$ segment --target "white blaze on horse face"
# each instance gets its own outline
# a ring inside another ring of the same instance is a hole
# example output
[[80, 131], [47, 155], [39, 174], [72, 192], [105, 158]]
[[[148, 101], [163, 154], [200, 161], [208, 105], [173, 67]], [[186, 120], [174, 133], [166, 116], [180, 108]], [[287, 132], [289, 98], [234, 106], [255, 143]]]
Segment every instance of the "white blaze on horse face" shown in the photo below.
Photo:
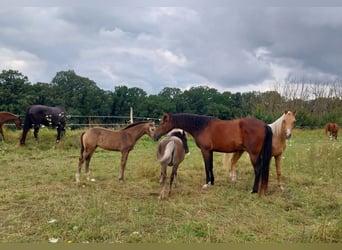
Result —
[[291, 129], [287, 128], [286, 131], [286, 137], [287, 139], [291, 137]]

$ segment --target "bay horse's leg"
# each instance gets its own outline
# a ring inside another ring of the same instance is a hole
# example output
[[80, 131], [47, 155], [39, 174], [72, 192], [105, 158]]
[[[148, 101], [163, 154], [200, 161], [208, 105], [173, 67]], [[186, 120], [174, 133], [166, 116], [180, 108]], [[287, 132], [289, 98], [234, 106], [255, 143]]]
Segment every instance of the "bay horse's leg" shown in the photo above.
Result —
[[245, 151], [235, 151], [233, 155], [231, 161], [231, 166], [230, 177], [233, 182], [237, 181], [236, 180], [236, 164], [237, 162], [240, 158], [244, 152]]
[[253, 186], [252, 193], [258, 193], [259, 185], [261, 171], [260, 170], [260, 166], [256, 165], [255, 164], [254, 169], [255, 177]]
[[161, 200], [165, 199], [165, 189], [167, 170], [167, 164], [164, 163], [161, 168], [161, 180], [160, 180], [162, 188], [160, 194], [159, 199]]
[[210, 185], [214, 185], [214, 181], [213, 166], [213, 153], [212, 151], [208, 151], [203, 149], [201, 149], [202, 155], [204, 160], [206, 176], [206, 184], [204, 184], [202, 188], [205, 189], [209, 188]]
[[281, 164], [282, 154], [279, 155], [275, 156], [274, 155], [275, 161], [276, 170], [277, 176], [277, 180], [278, 186], [282, 192], [284, 189], [283, 185], [281, 183]]
[[119, 176], [119, 181], [124, 181], [124, 173], [125, 169], [128, 156], [129, 152], [130, 151], [124, 151], [120, 153], [122, 154], [121, 161], [121, 168]]

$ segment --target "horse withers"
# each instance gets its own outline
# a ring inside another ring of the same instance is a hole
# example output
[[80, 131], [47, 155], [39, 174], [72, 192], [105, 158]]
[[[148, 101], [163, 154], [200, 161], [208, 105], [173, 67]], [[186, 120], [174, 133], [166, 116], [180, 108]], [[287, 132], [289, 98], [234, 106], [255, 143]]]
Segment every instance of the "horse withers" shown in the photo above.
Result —
[[162, 189], [160, 193], [159, 199], [162, 200], [166, 198], [165, 192], [167, 169], [168, 166], [172, 166], [172, 172], [170, 176], [170, 183], [168, 196], [171, 196], [172, 185], [174, 181], [176, 187], [177, 170], [180, 164], [184, 159], [186, 153], [190, 152], [189, 151], [186, 134], [183, 130], [174, 129], [162, 140], [158, 146], [157, 151], [157, 159], [161, 165], [161, 177], [160, 182], [162, 185]]
[[41, 125], [49, 127], [57, 127], [57, 132], [56, 143], [58, 143], [65, 132], [66, 121], [67, 119], [67, 114], [66, 110], [63, 106], [59, 106], [53, 107], [42, 105], [33, 105], [28, 107], [26, 111], [23, 130], [20, 142], [21, 145], [25, 145], [26, 137], [29, 130], [33, 127], [34, 129], [34, 137], [39, 144], [39, 140], [38, 133]]
[[338, 133], [339, 129], [339, 127], [337, 123], [327, 123], [325, 127], [325, 134], [328, 135], [329, 135], [330, 139], [334, 139], [337, 140]]
[[[268, 124], [271, 128], [273, 133], [272, 146], [272, 156], [274, 156], [276, 169], [278, 186], [281, 190], [285, 190], [281, 182], [281, 164], [282, 156], [286, 148], [286, 140], [290, 138], [292, 134], [292, 131], [294, 127], [296, 119], [295, 120], [296, 111], [293, 112], [285, 110], [285, 111], [277, 120], [270, 124]], [[242, 155], [244, 151], [243, 149], [242, 151], [238, 151], [233, 154], [231, 161], [231, 165], [230, 176], [232, 181], [236, 181], [236, 164]], [[224, 158], [223, 163], [226, 167], [228, 164], [228, 154], [224, 154]]]
[[255, 118], [246, 118], [231, 120], [222, 120], [215, 117], [209, 116], [182, 113], [178, 114], [169, 114], [165, 113], [159, 125], [156, 129], [154, 136], [154, 140], [158, 140], [163, 135], [167, 133], [174, 128], [180, 128], [191, 134], [201, 151], [205, 165], [206, 181], [202, 188], [207, 188], [211, 185], [213, 185], [215, 180], [213, 172], [213, 152], [222, 152], [230, 153], [243, 150], [246, 150], [249, 154], [251, 162], [254, 168], [255, 177], [252, 192], [255, 193], [263, 194], [267, 191], [269, 172], [269, 167], [272, 151], [272, 130], [267, 124]]
[[146, 134], [153, 138], [155, 128], [154, 123], [151, 119], [150, 121], [144, 121], [133, 123], [122, 129], [117, 131], [100, 127], [91, 128], [81, 134], [80, 139], [81, 144], [81, 148], [78, 167], [75, 175], [76, 179], [76, 183], [80, 183], [80, 176], [83, 163], [85, 162], [85, 174], [88, 181], [90, 180], [89, 173], [89, 165], [91, 158], [97, 147], [107, 150], [116, 151], [121, 151], [121, 168], [119, 176], [119, 181], [124, 181], [124, 173], [129, 152], [133, 149], [138, 139], [139, 139]]
[[5, 141], [4, 133], [3, 132], [3, 128], [2, 128], [5, 123], [9, 122], [13, 122], [15, 124], [16, 128], [17, 129], [21, 129], [21, 121], [20, 117], [12, 113], [8, 112], [0, 112], [0, 134], [1, 136], [3, 141]]

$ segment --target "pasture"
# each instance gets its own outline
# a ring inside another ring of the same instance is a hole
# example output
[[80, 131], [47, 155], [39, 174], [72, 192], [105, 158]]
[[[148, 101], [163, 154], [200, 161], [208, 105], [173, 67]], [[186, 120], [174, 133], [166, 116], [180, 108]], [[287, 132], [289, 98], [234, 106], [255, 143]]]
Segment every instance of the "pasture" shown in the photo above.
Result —
[[342, 142], [329, 140], [322, 130], [305, 130], [295, 129], [284, 154], [282, 170], [285, 191], [278, 190], [273, 158], [270, 167], [269, 186], [266, 197], [250, 194], [255, 176], [247, 154], [243, 155], [237, 165], [237, 180], [234, 184], [230, 179], [228, 169], [223, 168], [223, 154], [214, 153], [214, 172], [216, 179], [215, 185], [206, 190], [201, 190], [205, 180], [204, 165], [201, 154], [191, 137], [187, 138], [190, 151], [178, 169], [178, 186], [173, 189], [172, 197], [164, 201], [158, 201], [160, 189], [160, 166], [156, 158], [156, 149], [159, 142], [154, 142], [146, 135], [140, 139], [128, 157], [124, 184], [118, 181], [121, 153], [97, 149], [90, 163], [90, 177], [96, 181], [86, 182], [83, 174], [79, 187], [74, 180], [77, 167], [80, 149], [79, 144], [79, 136], [83, 130], [67, 131], [60, 144], [55, 145], [55, 130], [40, 129], [40, 145], [33, 140], [33, 131], [29, 132], [25, 146], [19, 146], [20, 131], [5, 130], [6, 142], [0, 142], [0, 164], [1, 168], [0, 183], [0, 242], [32, 243], [57, 242], [81, 243], [85, 242], [164, 243], [224, 242], [229, 243], [263, 242], [272, 243], [313, 243], [342, 242]]

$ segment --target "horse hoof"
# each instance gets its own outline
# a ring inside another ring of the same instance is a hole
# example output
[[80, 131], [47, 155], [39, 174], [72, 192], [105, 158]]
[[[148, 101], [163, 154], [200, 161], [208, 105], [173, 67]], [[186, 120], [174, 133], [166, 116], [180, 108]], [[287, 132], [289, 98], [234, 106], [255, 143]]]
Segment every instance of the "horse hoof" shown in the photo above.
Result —
[[202, 189], [206, 190], [210, 188], [209, 187], [212, 185], [209, 183], [205, 184], [202, 186]]

